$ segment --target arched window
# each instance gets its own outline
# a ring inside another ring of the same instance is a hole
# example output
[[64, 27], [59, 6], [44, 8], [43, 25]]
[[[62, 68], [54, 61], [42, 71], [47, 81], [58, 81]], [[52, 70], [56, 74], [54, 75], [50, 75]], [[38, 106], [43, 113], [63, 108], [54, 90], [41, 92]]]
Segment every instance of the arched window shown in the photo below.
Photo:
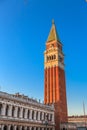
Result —
[[54, 55], [54, 59], [56, 59], [56, 55]]
[[23, 109], [23, 118], [25, 118], [25, 109]]
[[34, 128], [33, 126], [31, 130], [34, 130]]
[[23, 125], [22, 130], [24, 130], [24, 126]]
[[34, 111], [32, 111], [32, 120], [34, 120]]
[[52, 54], [52, 59], [53, 61], [54, 57]]
[[52, 114], [50, 114], [50, 121], [52, 121]]
[[14, 130], [14, 126], [12, 126], [11, 125], [10, 130]]
[[8, 116], [9, 106], [7, 104], [6, 109], [5, 115]]
[[48, 55], [47, 57], [47, 62], [48, 60]]
[[42, 120], [42, 112], [40, 112], [40, 120]]
[[19, 126], [17, 126], [16, 130], [19, 130]]
[[1, 116], [2, 108], [2, 104], [0, 104], [0, 114]]
[[29, 126], [28, 128], [27, 126], [27, 130], [30, 130]]
[[15, 109], [15, 107], [13, 105], [12, 112], [12, 117], [14, 117]]
[[38, 120], [38, 110], [36, 113], [36, 120]]
[[28, 110], [27, 116], [28, 120], [30, 116], [30, 110]]
[[20, 108], [18, 106], [17, 116], [19, 119], [20, 115]]
[[49, 56], [50, 61], [51, 60], [51, 56]]
[[45, 121], [46, 114], [44, 112], [44, 119]]
[[7, 126], [5, 125], [3, 130], [7, 130]]

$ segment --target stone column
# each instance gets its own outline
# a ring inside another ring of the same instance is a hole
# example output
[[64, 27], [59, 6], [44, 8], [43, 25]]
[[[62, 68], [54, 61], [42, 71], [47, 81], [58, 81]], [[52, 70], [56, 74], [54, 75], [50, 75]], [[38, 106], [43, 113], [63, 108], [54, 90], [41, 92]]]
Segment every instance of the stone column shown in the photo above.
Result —
[[27, 130], [27, 126], [26, 127], [25, 125], [24, 130]]
[[1, 125], [1, 130], [4, 130], [4, 125]]
[[34, 127], [34, 130], [36, 130], [36, 127]]
[[9, 105], [8, 117], [9, 115], [11, 118], [12, 114], [12, 105]]
[[29, 130], [33, 129], [31, 128], [33, 127], [29, 127]]
[[17, 128], [16, 124], [14, 127], [14, 130], [18, 129]]
[[40, 127], [38, 127], [38, 130], [40, 130]]
[[25, 109], [25, 117], [23, 118], [27, 119], [28, 117], [27, 113], [28, 115], [28, 109]]
[[20, 118], [23, 118], [23, 108], [21, 108], [20, 111]]
[[54, 114], [52, 114], [52, 122], [54, 122]]
[[11, 125], [8, 125], [8, 126], [7, 130], [10, 130]]
[[20, 125], [19, 130], [22, 130], [22, 126], [21, 127]]
[[34, 111], [34, 120], [36, 120], [36, 111]]
[[18, 107], [15, 107], [14, 117], [17, 117], [18, 109]]
[[44, 130], [44, 128], [41, 129]]
[[30, 112], [29, 119], [32, 120], [32, 110], [30, 110]]
[[50, 114], [48, 114], [48, 120], [50, 120]]
[[40, 112], [38, 112], [38, 120], [40, 120]]
[[1, 115], [5, 116], [6, 108], [6, 104], [2, 104], [2, 108]]

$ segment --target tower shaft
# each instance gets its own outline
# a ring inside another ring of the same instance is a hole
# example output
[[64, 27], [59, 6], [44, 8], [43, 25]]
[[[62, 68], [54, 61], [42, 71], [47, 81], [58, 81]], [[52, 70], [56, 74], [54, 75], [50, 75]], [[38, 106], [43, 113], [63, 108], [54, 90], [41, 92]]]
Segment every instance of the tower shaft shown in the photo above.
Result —
[[64, 65], [64, 55], [62, 51], [62, 45], [57, 34], [55, 25], [53, 22], [52, 27], [50, 33], [48, 37], [46, 45], [46, 49], [44, 53], [44, 103], [47, 104], [54, 104], [55, 108], [55, 116], [56, 130], [59, 130], [60, 123], [65, 122], [67, 122], [67, 107], [66, 90], [65, 76]]

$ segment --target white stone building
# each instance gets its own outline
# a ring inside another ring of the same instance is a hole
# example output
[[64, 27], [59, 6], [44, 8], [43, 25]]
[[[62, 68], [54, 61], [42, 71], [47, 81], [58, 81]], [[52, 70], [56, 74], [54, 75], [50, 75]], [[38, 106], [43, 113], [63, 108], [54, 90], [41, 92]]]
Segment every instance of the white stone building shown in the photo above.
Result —
[[45, 105], [35, 100], [23, 95], [21, 95], [18, 93], [14, 95], [2, 92], [0, 92], [0, 130], [53, 130], [55, 129], [54, 116], [54, 107], [52, 106]]

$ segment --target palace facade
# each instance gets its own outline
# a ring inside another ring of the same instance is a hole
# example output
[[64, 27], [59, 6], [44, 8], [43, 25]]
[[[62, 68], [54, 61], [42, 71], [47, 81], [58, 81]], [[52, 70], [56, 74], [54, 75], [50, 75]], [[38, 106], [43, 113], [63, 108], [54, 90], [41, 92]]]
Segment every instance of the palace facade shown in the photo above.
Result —
[[46, 130], [44, 129], [50, 130], [54, 130], [55, 125], [54, 118], [54, 106], [50, 106], [42, 104], [35, 100], [23, 95], [18, 94], [20, 93], [14, 94], [14, 95], [2, 92], [0, 92], [0, 130]]

